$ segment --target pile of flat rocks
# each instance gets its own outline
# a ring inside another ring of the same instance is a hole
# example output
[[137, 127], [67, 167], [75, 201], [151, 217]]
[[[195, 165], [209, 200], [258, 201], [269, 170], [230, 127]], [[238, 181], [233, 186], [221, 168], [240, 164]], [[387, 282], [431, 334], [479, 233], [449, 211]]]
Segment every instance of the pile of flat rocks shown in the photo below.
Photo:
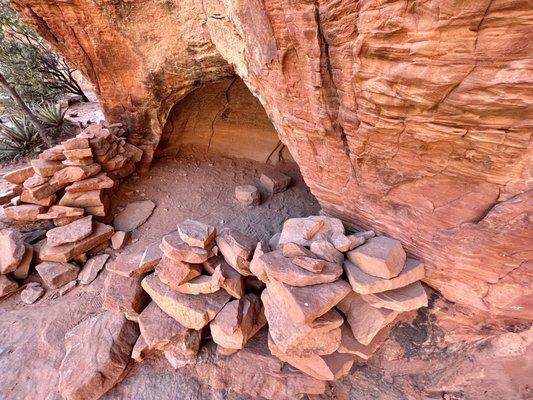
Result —
[[262, 329], [267, 329], [265, 345], [275, 357], [320, 382], [338, 379], [348, 373], [355, 361], [368, 360], [387, 337], [390, 325], [401, 312], [414, 310], [427, 305], [427, 295], [419, 281], [424, 277], [424, 264], [407, 257], [399, 241], [383, 236], [375, 236], [373, 230], [347, 234], [341, 221], [327, 216], [287, 219], [281, 232], [268, 241], [255, 242], [237, 230], [225, 228], [217, 232], [216, 228], [198, 221], [186, 220], [177, 225], [178, 229], [138, 253], [120, 255], [106, 266], [108, 273], [104, 286], [103, 306], [106, 310], [124, 313], [127, 319], [138, 322], [140, 334], [132, 350], [132, 357], [139, 362], [154, 352], [162, 352], [173, 367], [178, 368], [194, 362], [203, 340], [209, 337], [215, 342], [220, 355], [231, 356], [245, 347], [248, 341]]
[[[123, 130], [117, 127], [108, 129], [101, 125], [91, 125], [75, 137], [43, 152], [27, 166], [5, 174], [2, 178], [11, 184], [9, 191], [1, 196], [4, 220], [8, 225], [17, 221], [28, 222], [50, 221], [46, 226], [50, 229], [32, 231], [24, 235], [13, 229], [0, 229], [0, 297], [10, 295], [19, 289], [19, 282], [26, 279], [34, 265], [46, 288], [59, 290], [59, 295], [64, 294], [75, 286], [77, 278], [82, 284], [89, 284], [107, 261], [108, 255], [91, 258], [90, 253], [98, 253], [97, 249], [107, 247], [115, 232], [113, 227], [102, 222], [108, 216], [109, 192], [118, 186], [118, 181], [134, 172], [136, 163], [142, 159], [143, 151], [122, 139]], [[27, 303], [33, 303], [44, 294], [44, 288], [33, 282], [21, 292], [21, 299]], [[127, 238], [127, 233], [117, 232], [113, 243], [122, 244]]]

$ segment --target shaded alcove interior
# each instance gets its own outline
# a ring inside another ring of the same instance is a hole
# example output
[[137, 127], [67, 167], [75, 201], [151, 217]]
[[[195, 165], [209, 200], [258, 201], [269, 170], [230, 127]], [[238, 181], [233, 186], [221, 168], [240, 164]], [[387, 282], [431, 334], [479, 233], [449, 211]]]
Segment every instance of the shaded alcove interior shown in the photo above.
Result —
[[286, 147], [282, 145], [276, 131], [259, 101], [249, 90], [243, 81], [237, 77], [206, 84], [192, 92], [173, 107], [168, 116], [157, 152], [157, 157], [172, 156], [179, 154], [222, 154], [227, 156], [250, 159], [255, 161], [276, 164], [280, 161], [294, 161]]

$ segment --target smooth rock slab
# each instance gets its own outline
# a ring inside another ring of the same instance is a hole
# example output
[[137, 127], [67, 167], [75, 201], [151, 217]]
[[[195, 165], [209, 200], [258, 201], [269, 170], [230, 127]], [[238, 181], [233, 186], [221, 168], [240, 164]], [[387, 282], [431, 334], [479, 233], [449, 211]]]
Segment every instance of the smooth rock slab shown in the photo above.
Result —
[[3, 179], [13, 184], [21, 184], [28, 179], [34, 175], [34, 170], [32, 166], [28, 166], [26, 167], [20, 168], [9, 172], [4, 175]]
[[320, 240], [314, 242], [310, 245], [310, 249], [313, 254], [318, 258], [322, 259], [326, 261], [335, 263], [342, 264], [344, 260], [344, 254], [336, 249], [329, 241]]
[[129, 278], [109, 272], [104, 282], [103, 295], [102, 293], [103, 301], [102, 308], [112, 311], [119, 312], [124, 312], [131, 316], [135, 316], [141, 312], [150, 299], [141, 286], [141, 281], [142, 277], [133, 277]]
[[23, 258], [26, 250], [22, 237], [18, 231], [10, 229], [0, 229], [0, 274], [6, 274], [15, 271]]
[[180, 286], [194, 278], [198, 277], [201, 273], [201, 267], [197, 264], [189, 264], [181, 261], [177, 261], [164, 256], [155, 268], [156, 274], [161, 281], [175, 290]]
[[53, 289], [56, 289], [77, 278], [79, 272], [79, 268], [73, 264], [65, 262], [50, 262], [46, 261], [37, 265], [36, 269], [46, 286]]
[[125, 370], [128, 364], [133, 347], [139, 335], [138, 326], [133, 322], [127, 320], [122, 313], [105, 312], [84, 321], [68, 332], [65, 337], [66, 354], [59, 369], [59, 391], [65, 400], [95, 400], [99, 398], [118, 382]]
[[143, 287], [153, 300], [162, 310], [187, 328], [199, 330], [210, 322], [230, 299], [230, 297], [226, 292], [222, 290], [212, 294], [198, 295], [189, 295], [180, 293], [172, 289], [160, 281], [156, 275], [152, 274], [143, 279], [142, 284]]
[[132, 231], [142, 225], [152, 214], [156, 206], [155, 203], [150, 200], [146, 200], [142, 201], [138, 201], [128, 204], [120, 213], [115, 216], [113, 224], [116, 230], [125, 231]]
[[278, 171], [269, 171], [262, 174], [260, 178], [260, 181], [263, 187], [268, 191], [273, 194], [278, 193], [285, 191], [291, 182], [291, 177], [284, 174]]
[[180, 261], [189, 263], [200, 264], [214, 255], [210, 249], [206, 249], [199, 247], [194, 247], [189, 245], [183, 241], [178, 233], [172, 233], [163, 237], [160, 247], [163, 252], [167, 257], [177, 261]]
[[79, 219], [69, 224], [49, 230], [46, 235], [47, 237], [47, 245], [52, 246], [59, 246], [63, 244], [72, 243], [79, 241], [89, 236], [93, 230], [93, 216], [88, 216]]
[[427, 295], [421, 283], [420, 282], [416, 282], [404, 287], [379, 293], [364, 295], [362, 296], [364, 300], [374, 307], [384, 308], [401, 312], [414, 310], [423, 307], [427, 307], [428, 302]]
[[[293, 218], [289, 219], [284, 222], [279, 241], [279, 245], [282, 246], [287, 243], [296, 243], [305, 246], [310, 246], [313, 242], [323, 240], [329, 241], [334, 234], [344, 234], [345, 232], [342, 222], [336, 218], [321, 216], [312, 216], [305, 218]], [[320, 229], [315, 232], [317, 225]], [[314, 233], [310, 236], [310, 232]]]
[[98, 255], [88, 260], [82, 268], [77, 278], [81, 285], [85, 285], [89, 284], [95, 280], [98, 274], [104, 267], [106, 263], [109, 258], [109, 254], [101, 254], [103, 255]]
[[251, 265], [249, 261], [252, 257], [256, 246], [256, 243], [248, 237], [237, 230], [226, 228], [221, 230], [216, 238], [216, 242], [218, 247], [228, 264], [238, 271], [241, 275], [248, 276], [252, 275], [249, 269]]
[[406, 254], [400, 242], [397, 240], [383, 236], [379, 236], [370, 239], [363, 245], [347, 253], [348, 259], [363, 271], [370, 275], [382, 278], [389, 279], [396, 277], [400, 273], [404, 266], [406, 259]]
[[216, 273], [211, 276], [207, 275], [201, 275], [190, 280], [174, 288], [180, 292], [186, 294], [196, 295], [213, 293], [220, 290], [221, 286], [220, 286], [222, 278], [221, 273]]
[[203, 248], [205, 249], [214, 239], [216, 235], [216, 231], [215, 227], [208, 225], [198, 221], [188, 219], [178, 224], [178, 232], [181, 239], [190, 246]]
[[114, 187], [115, 183], [112, 179], [108, 177], [106, 173], [101, 173], [96, 176], [74, 182], [70, 185], [65, 188], [65, 192], [82, 192], [96, 190], [105, 189], [109, 189]]
[[364, 360], [368, 360], [379, 348], [388, 337], [390, 333], [389, 325], [379, 331], [369, 344], [365, 345], [356, 340], [350, 327], [346, 322], [341, 328], [342, 336], [340, 345], [337, 352], [341, 353], [352, 354]]
[[43, 214], [46, 210], [45, 206], [36, 205], [32, 204], [23, 204], [16, 206], [8, 207], [4, 209], [4, 213], [6, 217], [18, 221], [36, 221], [39, 214]]
[[373, 276], [366, 273], [360, 269], [348, 260], [345, 260], [344, 267], [348, 280], [354, 291], [360, 294], [369, 294], [382, 292], [403, 287], [420, 280], [424, 278], [425, 274], [424, 264], [418, 260], [407, 258], [404, 267], [398, 276], [390, 279], [386, 279]]

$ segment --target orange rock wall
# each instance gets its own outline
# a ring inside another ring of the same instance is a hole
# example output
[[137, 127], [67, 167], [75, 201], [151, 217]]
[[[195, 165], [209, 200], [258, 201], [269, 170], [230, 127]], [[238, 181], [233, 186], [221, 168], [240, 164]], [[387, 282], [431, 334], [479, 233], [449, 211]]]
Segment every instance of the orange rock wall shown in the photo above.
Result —
[[406, 248], [427, 263], [427, 282], [442, 292], [448, 299], [500, 314], [533, 319], [531, 216], [531, 135], [533, 123], [532, 25], [530, 4], [525, 0], [446, 0], [414, 1], [342, 0], [295, 1], [268, 0], [138, 1], [76, 0], [61, 2], [49, 0], [13, 0], [18, 12], [94, 83], [109, 120], [125, 120], [138, 141], [154, 148], [161, 136], [163, 126], [173, 105], [201, 84], [238, 74], [261, 102], [275, 128], [302, 170], [305, 180], [325, 210], [348, 221], [377, 229], [401, 240]]

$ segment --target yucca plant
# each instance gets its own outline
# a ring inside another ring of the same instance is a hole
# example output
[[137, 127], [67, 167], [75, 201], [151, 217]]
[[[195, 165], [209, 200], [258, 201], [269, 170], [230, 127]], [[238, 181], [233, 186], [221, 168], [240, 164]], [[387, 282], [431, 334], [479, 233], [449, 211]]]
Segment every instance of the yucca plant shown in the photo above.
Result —
[[45, 127], [50, 137], [57, 138], [70, 133], [74, 126], [70, 122], [65, 119], [67, 109], [62, 109], [58, 103], [47, 103], [39, 106], [35, 108], [34, 113], [39, 120]]
[[42, 150], [44, 144], [36, 129], [26, 116], [11, 116], [11, 125], [0, 125], [0, 158], [5, 159], [15, 159], [28, 153]]

